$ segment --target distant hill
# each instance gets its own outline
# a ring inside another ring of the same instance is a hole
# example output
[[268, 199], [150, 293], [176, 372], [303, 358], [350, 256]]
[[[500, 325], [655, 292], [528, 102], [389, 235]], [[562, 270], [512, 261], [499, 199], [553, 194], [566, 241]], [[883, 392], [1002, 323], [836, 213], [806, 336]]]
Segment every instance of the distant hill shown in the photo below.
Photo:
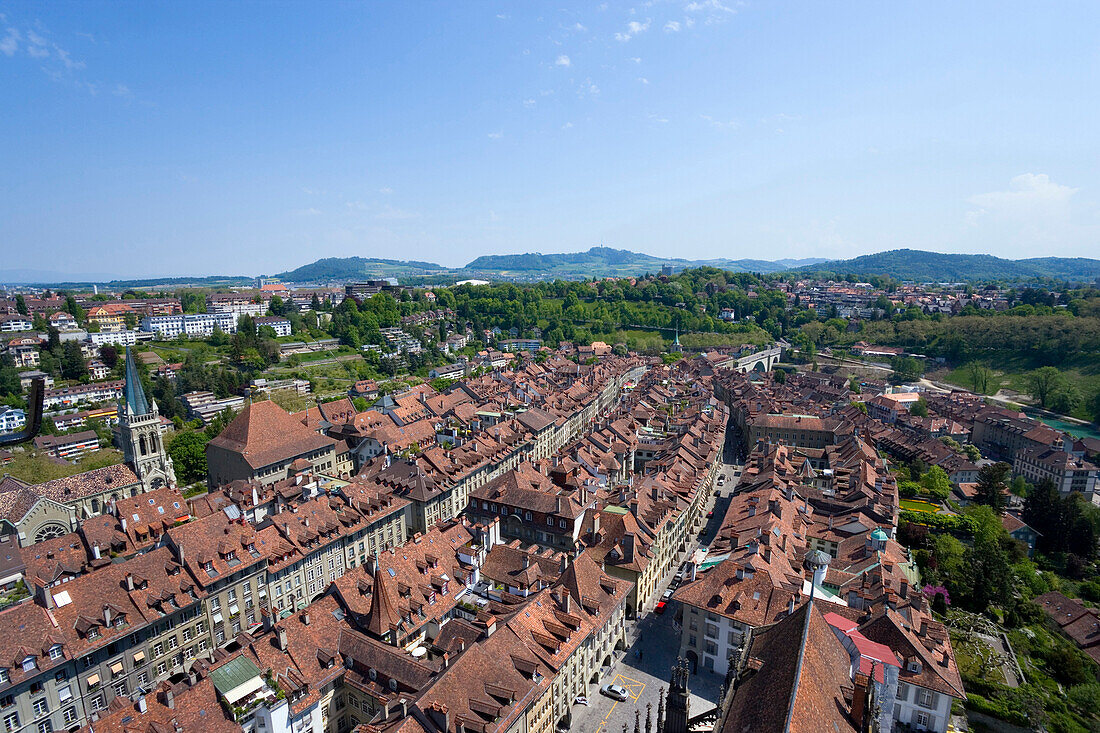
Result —
[[293, 282], [306, 282], [330, 280], [364, 279], [427, 274], [451, 271], [439, 264], [429, 262], [355, 257], [346, 258], [324, 258], [290, 271], [279, 273], [276, 277]]
[[679, 258], [663, 258], [641, 253], [604, 247], [594, 247], [585, 252], [557, 254], [532, 253], [511, 255], [489, 255], [478, 257], [465, 266], [466, 271], [505, 276], [538, 274], [547, 277], [585, 277], [641, 275], [647, 272], [659, 272], [663, 266], [670, 265], [677, 271], [691, 267], [709, 266], [734, 271], [775, 272], [797, 266], [826, 261], [816, 258], [775, 262], [751, 259], [733, 260], [727, 259], [691, 260]]
[[570, 279], [611, 276], [632, 276], [659, 272], [663, 266], [670, 265], [677, 271], [692, 267], [709, 266], [733, 271], [776, 272], [804, 265], [825, 262], [823, 258], [771, 261], [751, 259], [734, 260], [726, 259], [690, 260], [679, 258], [663, 258], [641, 253], [604, 247], [594, 247], [585, 252], [556, 254], [535, 253], [480, 256], [462, 268], [449, 268], [430, 262], [354, 257], [342, 258], [328, 258], [276, 275], [282, 279], [294, 282], [308, 282], [396, 277], [408, 280], [417, 280], [425, 277], [440, 282], [469, 277], [481, 277], [495, 279], [536, 280], [559, 278]]
[[861, 256], [846, 260], [830, 261], [804, 266], [796, 269], [811, 272], [830, 272], [840, 274], [873, 275], [888, 275], [897, 279], [924, 282], [1003, 280], [1030, 280], [1038, 278], [1051, 278], [1073, 281], [1090, 281], [1100, 277], [1100, 260], [1085, 258], [1068, 258], [1048, 257], [1013, 260], [987, 255], [949, 254], [907, 249], [899, 249]]

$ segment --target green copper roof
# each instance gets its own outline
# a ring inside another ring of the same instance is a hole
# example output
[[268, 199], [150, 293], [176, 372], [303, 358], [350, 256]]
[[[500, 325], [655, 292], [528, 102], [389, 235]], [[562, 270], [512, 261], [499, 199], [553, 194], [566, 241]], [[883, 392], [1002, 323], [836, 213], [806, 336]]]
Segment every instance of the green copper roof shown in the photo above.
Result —
[[145, 415], [151, 412], [149, 405], [143, 390], [132, 351], [129, 345], [126, 350], [125, 375], [125, 395], [127, 411], [134, 415]]
[[885, 541], [888, 539], [888, 535], [879, 527], [876, 527], [871, 533], [871, 538], [876, 541]]
[[239, 656], [213, 671], [209, 675], [217, 690], [224, 696], [241, 685], [259, 676], [262, 672], [252, 661], [243, 656]]

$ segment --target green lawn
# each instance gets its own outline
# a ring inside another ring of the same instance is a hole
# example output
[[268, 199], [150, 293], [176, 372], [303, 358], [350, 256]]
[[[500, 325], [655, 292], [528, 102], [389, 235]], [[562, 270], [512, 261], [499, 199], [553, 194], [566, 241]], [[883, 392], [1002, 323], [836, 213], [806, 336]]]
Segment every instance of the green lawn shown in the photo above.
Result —
[[912, 511], [932, 513], [937, 513], [941, 511], [939, 506], [925, 501], [910, 499], [901, 499], [900, 503], [902, 509]]

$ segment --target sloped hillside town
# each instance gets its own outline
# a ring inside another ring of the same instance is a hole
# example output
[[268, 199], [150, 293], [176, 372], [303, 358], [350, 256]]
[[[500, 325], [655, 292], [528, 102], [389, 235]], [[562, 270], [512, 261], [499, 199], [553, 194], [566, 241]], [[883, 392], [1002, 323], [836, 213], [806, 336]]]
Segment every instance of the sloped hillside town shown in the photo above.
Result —
[[[1095, 470], [1083, 482], [1066, 473], [1088, 461], [1070, 437], [960, 393], [927, 397], [929, 417], [911, 415], [906, 394], [877, 383], [853, 384], [821, 373], [760, 371], [743, 353], [710, 352], [677, 361], [607, 353], [580, 363], [560, 351], [454, 381], [440, 392], [426, 383], [382, 398], [362, 411], [349, 398], [290, 413], [269, 400], [250, 400], [207, 446], [207, 490], [185, 499], [163, 445], [158, 404], [146, 394], [129, 348], [116, 411], [124, 463], [34, 485], [6, 476], [0, 492], [8, 588], [22, 584], [27, 597], [0, 612], [0, 717], [10, 731], [244, 730], [331, 733], [610, 730], [633, 723], [666, 733], [694, 730], [948, 730], [953, 702], [966, 698], [953, 644], [910, 550], [898, 541], [899, 515], [904, 511], [895, 464], [917, 458], [945, 472], [959, 501], [971, 499], [978, 466], [950, 435], [1012, 462], [1023, 475], [1053, 475], [1061, 488], [1095, 498]], [[650, 683], [641, 678], [646, 654], [664, 664]], [[604, 696], [619, 700], [601, 719]]]

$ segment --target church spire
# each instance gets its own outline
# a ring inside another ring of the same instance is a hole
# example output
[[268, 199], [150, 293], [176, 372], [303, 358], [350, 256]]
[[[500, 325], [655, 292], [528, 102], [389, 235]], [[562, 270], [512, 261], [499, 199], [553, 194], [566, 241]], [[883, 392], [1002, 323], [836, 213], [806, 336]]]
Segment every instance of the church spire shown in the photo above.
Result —
[[131, 347], [127, 346], [126, 350], [125, 371], [125, 409], [129, 415], [145, 415], [151, 412], [150, 408], [141, 383]]

